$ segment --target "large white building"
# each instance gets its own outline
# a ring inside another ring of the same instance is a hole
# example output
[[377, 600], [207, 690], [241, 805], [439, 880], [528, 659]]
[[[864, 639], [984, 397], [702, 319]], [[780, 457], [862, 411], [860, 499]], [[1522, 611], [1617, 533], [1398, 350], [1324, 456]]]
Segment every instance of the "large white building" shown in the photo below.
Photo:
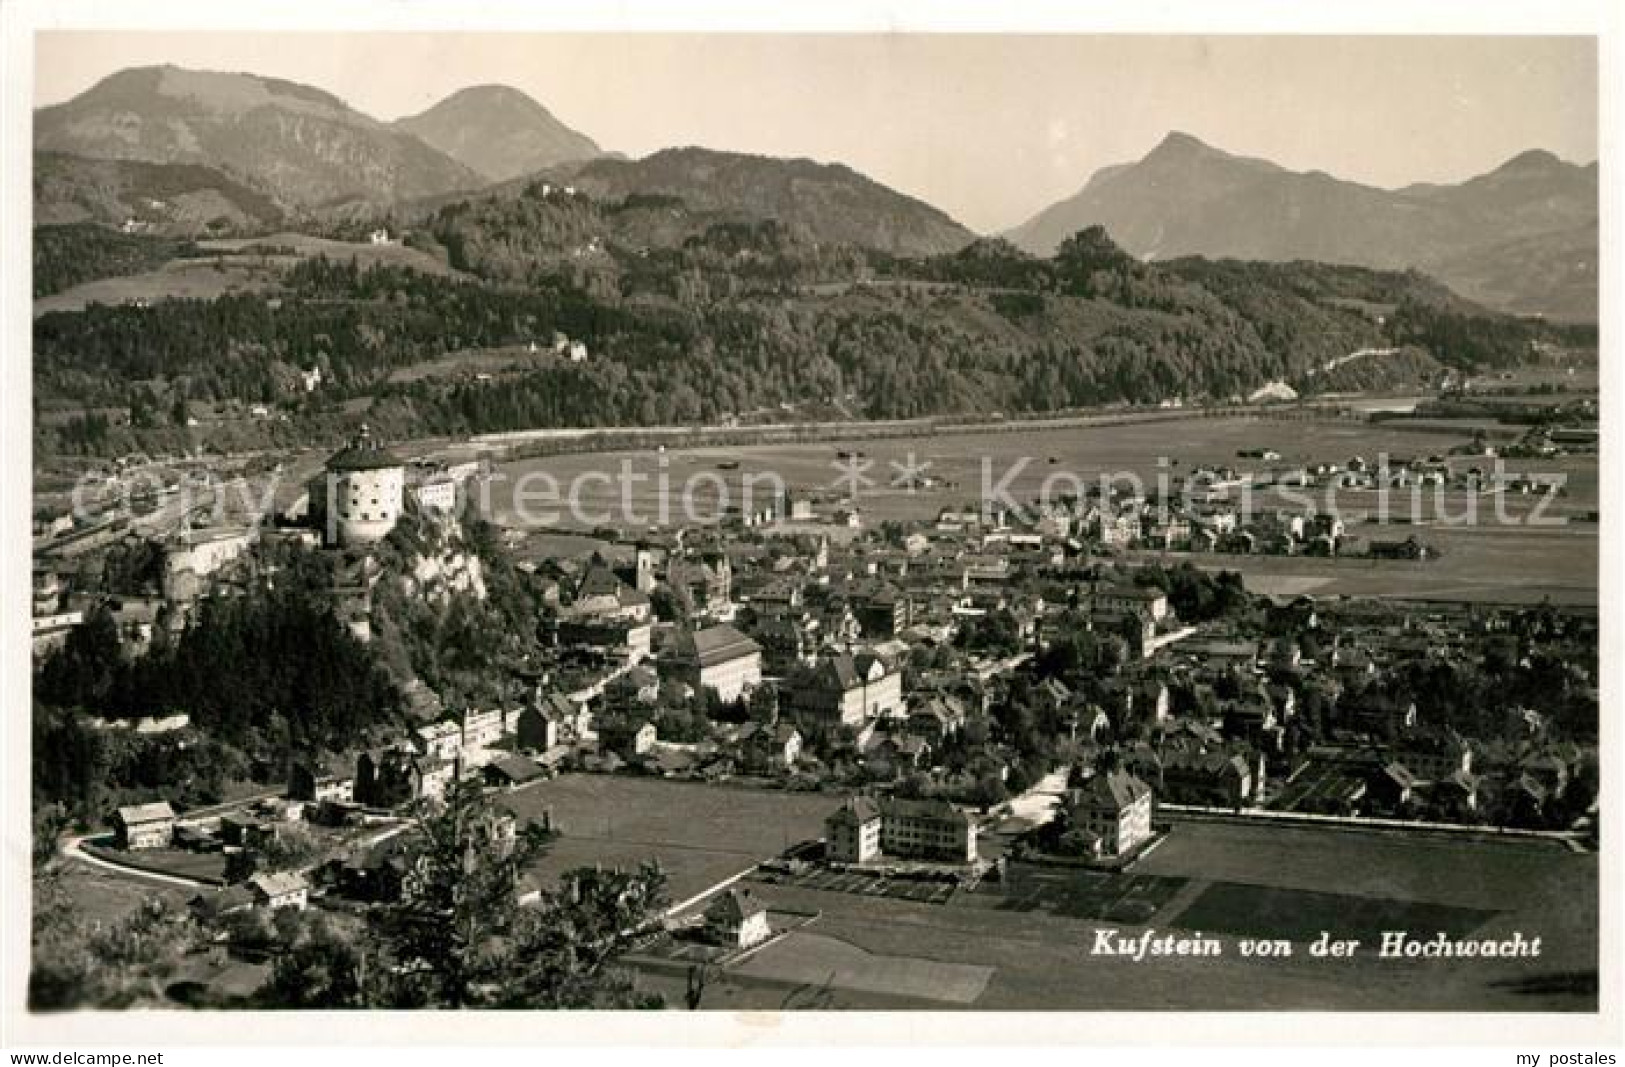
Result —
[[319, 506], [313, 496], [312, 502], [325, 516], [325, 542], [329, 547], [374, 544], [389, 534], [402, 514], [406, 470], [400, 459], [371, 439], [364, 425], [355, 441], [327, 460], [324, 499]]
[[826, 819], [826, 854], [831, 861], [846, 863], [865, 863], [878, 856], [881, 848], [881, 814], [878, 805], [867, 797], [856, 797], [846, 802], [834, 813]]
[[838, 653], [822, 659], [815, 665], [802, 667], [792, 672], [781, 687], [786, 708], [800, 715], [814, 717], [831, 726], [856, 726], [874, 719], [901, 714], [904, 710], [901, 672], [873, 653], [850, 654]]
[[734, 702], [762, 682], [762, 653], [759, 645], [730, 626], [723, 625], [699, 631], [681, 633], [661, 660], [661, 675], [689, 684], [697, 693], [712, 688], [723, 702]]
[[257, 540], [258, 529], [251, 527], [218, 527], [204, 530], [187, 529], [179, 538], [165, 546], [164, 593], [170, 599], [180, 599], [196, 594], [200, 587], [199, 580], [212, 575], [243, 555]]
[[825, 820], [827, 856], [834, 862], [865, 863], [883, 856], [974, 864], [978, 858], [976, 820], [944, 800], [907, 800], [888, 798], [877, 801], [855, 796]]
[[1143, 612], [1156, 622], [1162, 621], [1170, 612], [1166, 593], [1157, 588], [1129, 585], [1103, 587], [1092, 590], [1089, 595], [1089, 607], [1092, 612], [1130, 614]]
[[1096, 774], [1081, 790], [1074, 791], [1067, 800], [1076, 827], [1094, 835], [1098, 843], [1097, 855], [1115, 857], [1132, 852], [1153, 837], [1152, 818], [1152, 791], [1138, 778], [1128, 772], [1115, 770]]

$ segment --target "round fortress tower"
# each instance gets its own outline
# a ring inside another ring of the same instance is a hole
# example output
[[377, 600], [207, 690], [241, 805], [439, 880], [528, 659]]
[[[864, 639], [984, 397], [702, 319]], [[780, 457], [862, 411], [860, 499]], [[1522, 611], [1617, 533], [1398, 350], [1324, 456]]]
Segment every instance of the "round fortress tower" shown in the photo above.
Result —
[[364, 424], [351, 444], [333, 455], [327, 462], [327, 488], [325, 541], [330, 546], [348, 546], [376, 543], [391, 531], [401, 515], [404, 495], [404, 463], [395, 455], [372, 440]]

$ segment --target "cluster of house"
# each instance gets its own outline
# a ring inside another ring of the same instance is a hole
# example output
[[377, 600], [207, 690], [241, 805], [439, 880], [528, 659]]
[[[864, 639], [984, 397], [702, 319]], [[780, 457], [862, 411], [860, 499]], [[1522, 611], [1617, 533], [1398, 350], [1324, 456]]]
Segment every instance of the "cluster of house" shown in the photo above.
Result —
[[[288, 801], [314, 822], [349, 823], [442, 795], [460, 776], [515, 788], [569, 767], [698, 777], [803, 775], [865, 789], [827, 819], [827, 856], [835, 863], [863, 864], [892, 858], [971, 865], [979, 855], [969, 787], [985, 777], [1006, 780], [1019, 755], [993, 713], [1019, 699], [1088, 767], [1108, 748], [1114, 769], [1080, 776], [1062, 804], [1075, 843], [1099, 858], [1130, 856], [1150, 842], [1152, 802], [1237, 809], [1294, 797], [1299, 809], [1370, 813], [1475, 809], [1491, 790], [1532, 819], [1571, 788], [1589, 754], [1541, 747], [1489, 762], [1476, 742], [1446, 736], [1422, 709], [1380, 698], [1387, 675], [1411, 666], [1493, 655], [1517, 663], [1532, 647], [1498, 609], [1290, 598], [1263, 614], [1196, 627], [1178, 618], [1163, 590], [1137, 583], [1123, 568], [1084, 568], [1085, 542], [1186, 544], [1199, 526], [1225, 539], [1266, 529], [1295, 545], [1340, 544], [1342, 524], [1331, 516], [1264, 515], [1251, 530], [1226, 529], [1222, 499], [1193, 500], [1185, 517], [1151, 519], [1142, 502], [1107, 495], [1036, 509], [1021, 520], [1001, 512], [944, 511], [932, 521], [851, 538], [795, 523], [702, 528], [597, 540], [584, 550], [510, 540], [546, 604], [551, 647], [527, 667], [509, 702], [449, 712], [427, 691], [412, 693], [414, 724], [397, 740], [338, 762], [299, 761], [289, 775]], [[363, 435], [330, 460], [314, 516], [322, 541], [354, 571], [338, 588], [365, 590], [376, 575], [364, 551], [398, 523], [412, 487], [429, 492], [419, 506], [440, 507], [437, 485], [458, 485], [478, 471], [407, 464]], [[271, 839], [291, 809], [225, 817], [204, 833], [159, 803], [121, 809], [115, 823], [122, 847], [256, 848]], [[253, 544], [252, 535], [198, 530], [166, 556], [166, 586], [219, 580]], [[1120, 638], [1127, 654], [1064, 680], [1040, 665], [1039, 654], [1061, 630]], [[351, 860], [332, 876], [361, 896], [396, 890], [409, 873], [396, 845]], [[765, 937], [761, 908], [730, 894], [718, 921], [740, 945]], [[1595, 622], [1542, 638], [1542, 651], [1584, 664], [1596, 657]], [[51, 574], [36, 572], [36, 612], [62, 606]], [[291, 883], [265, 879], [242, 892], [291, 903]], [[1196, 473], [1205, 490], [1223, 491], [1242, 476], [1218, 469]], [[1330, 768], [1311, 798], [1292, 788], [1313, 767]], [[890, 795], [905, 777], [928, 783], [921, 800]], [[965, 637], [997, 628], [999, 647], [975, 647]], [[663, 738], [662, 725], [675, 717], [699, 730]]]
[[[200, 852], [220, 852], [224, 850], [245, 850], [250, 854], [277, 838], [283, 828], [300, 817], [302, 804], [273, 802], [215, 817], [181, 820], [167, 801], [122, 806], [113, 814], [114, 845], [129, 852], [177, 848]], [[250, 909], [305, 908], [311, 887], [304, 873], [297, 871], [254, 871], [245, 879], [221, 890], [201, 892], [190, 902], [194, 912], [212, 919]]]
[[1519, 752], [1505, 753], [1446, 731], [1419, 735], [1392, 746], [1319, 746], [1308, 751], [1308, 759], [1328, 773], [1317, 784], [1310, 809], [1332, 813], [1414, 818], [1423, 814], [1440, 821], [1477, 824], [1485, 810], [1494, 809], [1499, 824], [1536, 828], [1548, 826], [1547, 809], [1563, 801], [1573, 781], [1594, 766], [1594, 757], [1575, 744], [1534, 744]]
[[[1412, 490], [1428, 486], [1468, 493], [1554, 493], [1560, 486], [1552, 479], [1457, 464], [1439, 454], [1424, 459], [1386, 458], [1374, 463], [1358, 455], [1343, 461], [1249, 471], [1216, 465], [1199, 466], [1178, 479], [1167, 496], [1145, 495], [1125, 486], [1095, 486], [1078, 499], [1048, 508], [1039, 525], [1105, 548], [1253, 554], [1332, 556], [1347, 553], [1354, 544], [1342, 518], [1296, 502], [1271, 504], [1270, 492], [1282, 490]], [[1355, 551], [1378, 559], [1426, 559], [1432, 550], [1414, 538], [1392, 541], [1374, 540]], [[1242, 449], [1242, 456], [1279, 460], [1272, 448]]]
[[[1208, 632], [1147, 661], [1125, 664], [1113, 678], [1094, 684], [1086, 697], [1101, 714], [1091, 720], [1093, 738], [1110, 737], [1125, 768], [1154, 788], [1161, 803], [1231, 808], [1266, 805], [1330, 814], [1408, 815], [1455, 821], [1492, 809], [1500, 822], [1541, 826], [1540, 814], [1594, 761], [1594, 749], [1545, 740], [1542, 716], [1527, 709], [1489, 742], [1464, 737], [1411, 700], [1395, 699], [1387, 681], [1422, 666], [1469, 665], [1494, 656], [1513, 664], [1537, 655], [1562, 658], [1581, 692], [1595, 692], [1595, 616], [1568, 611], [1558, 634], [1512, 633], [1518, 609], [1348, 600], [1321, 604], [1302, 596], [1275, 607], [1265, 625], [1272, 633]], [[1308, 703], [1317, 708], [1313, 724], [1303, 718]]]
[[[550, 343], [545, 350], [551, 355], [574, 362], [585, 362], [589, 355], [588, 347], [584, 342], [572, 339], [562, 332], [554, 331]], [[542, 345], [533, 341], [528, 343], [527, 350], [530, 354], [538, 354], [544, 350]]]

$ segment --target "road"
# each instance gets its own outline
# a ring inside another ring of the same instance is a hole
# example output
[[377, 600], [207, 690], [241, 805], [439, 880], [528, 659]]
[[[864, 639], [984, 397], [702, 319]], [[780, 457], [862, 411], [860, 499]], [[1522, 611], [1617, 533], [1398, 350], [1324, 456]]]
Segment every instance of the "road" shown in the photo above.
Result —
[[[204, 889], [218, 888], [213, 882], [135, 868], [100, 858], [85, 851], [83, 847], [85, 842], [104, 835], [104, 832], [65, 837], [59, 844], [59, 852], [65, 859], [74, 860], [126, 877], [148, 880], [176, 886]], [[268, 798], [282, 795], [280, 790], [267, 790], [220, 804], [188, 811], [183, 818], [177, 819], [177, 823], [191, 823]], [[361, 849], [370, 848], [407, 830], [412, 824], [408, 821], [401, 821], [358, 843]]]
[[1049, 822], [1066, 791], [1069, 771], [1064, 767], [1047, 775], [1032, 786], [1028, 791], [1009, 801], [1010, 814], [1039, 825]]
[[177, 886], [202, 889], [215, 888], [213, 883], [176, 875], [171, 875], [137, 869], [108, 861], [85, 852], [82, 847], [85, 841], [102, 834], [77, 836], [64, 839], [60, 846], [60, 852], [66, 859], [75, 860], [122, 876]]

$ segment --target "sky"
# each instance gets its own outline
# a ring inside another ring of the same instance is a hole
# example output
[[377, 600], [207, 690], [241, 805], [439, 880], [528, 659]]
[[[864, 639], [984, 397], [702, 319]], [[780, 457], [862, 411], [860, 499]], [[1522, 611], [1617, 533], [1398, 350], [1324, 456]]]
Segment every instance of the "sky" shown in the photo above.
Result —
[[35, 105], [60, 103], [124, 67], [168, 62], [190, 68], [252, 72], [312, 84], [383, 120], [412, 114], [465, 86], [500, 82], [522, 90], [606, 149], [638, 156], [669, 146], [688, 145], [844, 163], [885, 184], [930, 202], [980, 233], [1007, 229], [1081, 188], [1095, 169], [1141, 157], [1174, 129], [1228, 151], [1384, 187], [1463, 180], [1534, 147], [1580, 163], [1597, 159], [1597, 79], [1595, 41], [1583, 37], [1203, 36], [912, 34], [785, 35], [349, 33], [180, 33], [85, 31], [40, 33], [35, 42]]

